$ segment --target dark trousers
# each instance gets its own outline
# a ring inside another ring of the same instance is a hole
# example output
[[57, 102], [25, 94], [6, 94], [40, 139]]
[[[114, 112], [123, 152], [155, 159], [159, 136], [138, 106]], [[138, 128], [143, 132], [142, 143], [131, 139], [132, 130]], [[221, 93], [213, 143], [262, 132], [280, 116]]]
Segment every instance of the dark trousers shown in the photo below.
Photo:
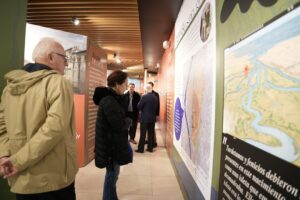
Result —
[[16, 199], [19, 200], [76, 200], [76, 196], [75, 192], [74, 181], [72, 184], [65, 188], [54, 191], [42, 193], [32, 194], [16, 194]]
[[145, 142], [146, 133], [148, 130], [148, 143], [147, 150], [153, 151], [154, 139], [154, 130], [155, 122], [151, 123], [145, 123], [141, 122], [140, 133], [141, 133], [139, 142], [138, 147], [138, 151], [143, 152], [144, 152], [144, 148]]
[[132, 119], [132, 124], [129, 129], [129, 133], [130, 139], [133, 139], [134, 141], [136, 134], [137, 124], [138, 118], [138, 114], [134, 112], [127, 112], [127, 116]]
[[[157, 141], [155, 127], [155, 123], [154, 125], [154, 147], [157, 147]], [[147, 133], [147, 137], [148, 139], [148, 135]], [[145, 142], [148, 143], [148, 142], [149, 141]]]

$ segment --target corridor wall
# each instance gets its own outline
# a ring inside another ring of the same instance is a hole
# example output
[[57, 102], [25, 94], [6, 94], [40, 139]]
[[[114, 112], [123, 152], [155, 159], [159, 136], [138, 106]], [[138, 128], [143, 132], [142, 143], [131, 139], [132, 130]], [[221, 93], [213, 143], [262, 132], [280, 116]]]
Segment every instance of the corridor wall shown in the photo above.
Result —
[[107, 72], [107, 62], [103, 62], [102, 60], [107, 60], [107, 56], [103, 49], [97, 45], [93, 40], [89, 40], [88, 46], [87, 65], [86, 83], [85, 88], [86, 86], [85, 97], [85, 109], [86, 111], [84, 116], [82, 116], [85, 124], [85, 164], [87, 164], [94, 159], [95, 132], [96, 122], [98, 107], [94, 104], [93, 100], [93, 96], [95, 88], [101, 86], [106, 86]]
[[215, 27], [215, 1], [211, 0], [203, 1], [198, 1], [188, 0], [183, 2], [175, 24], [175, 38], [174, 42], [175, 54], [175, 62], [174, 101], [174, 135], [173, 139], [174, 151], [174, 164], [183, 183], [187, 192], [189, 199], [209, 199], [211, 194], [212, 167], [214, 136], [215, 82], [215, 72], [216, 68], [215, 59], [216, 46]]
[[0, 51], [1, 58], [0, 61], [1, 65], [0, 70], [1, 74], [0, 85], [1, 92], [6, 84], [3, 78], [4, 74], [9, 71], [13, 69], [18, 68], [23, 65], [24, 57], [25, 33], [25, 29], [27, 9], [27, 1], [20, 2], [17, 0], [6, 0], [2, 1], [1, 0], [0, 17], [1, 34], [0, 41], [1, 46]]
[[[160, 115], [161, 131], [165, 133], [164, 140], [170, 157], [173, 163], [183, 190], [187, 199], [230, 199], [230, 195], [234, 199], [245, 199], [245, 196], [238, 195], [237, 189], [229, 190], [230, 186], [229, 181], [224, 179], [225, 167], [231, 166], [223, 164], [226, 153], [226, 144], [223, 133], [226, 129], [229, 114], [223, 112], [227, 107], [224, 96], [226, 72], [224, 68], [228, 59], [224, 59], [227, 49], [254, 34], [275, 20], [282, 17], [299, 5], [299, 0], [285, 1], [267, 1], [263, 0], [255, 1], [202, 1], [188, 0], [183, 3], [173, 32], [169, 39], [172, 48], [165, 50], [158, 73], [160, 88], [162, 109]], [[263, 152], [253, 144], [248, 145], [244, 138], [234, 139], [233, 144], [241, 144], [235, 147], [235, 151], [229, 151], [234, 155], [236, 151], [259, 152], [253, 159], [270, 160], [273, 164], [273, 168], [278, 171], [281, 160]], [[196, 160], [202, 157], [209, 159], [208, 176], [203, 176], [203, 173], [198, 173], [199, 167]], [[201, 137], [193, 135], [193, 129], [197, 130], [197, 125], [200, 125], [198, 135], [210, 134], [211, 138], [209, 146], [201, 141]], [[282, 161], [290, 167], [290, 173], [297, 176], [299, 172], [299, 160], [295, 159], [292, 164]], [[247, 78], [253, 70], [251, 65], [242, 65], [241, 74]], [[250, 193], [254, 198], [265, 195], [263, 189], [252, 183], [251, 187], [256, 189], [257, 193]], [[294, 193], [285, 191], [284, 195], [298, 195], [297, 190], [299, 189], [297, 183], [289, 182]], [[300, 142], [295, 135], [295, 139], [291, 148], [294, 146], [296, 157]], [[243, 194], [250, 196], [249, 187], [236, 185], [237, 188], [242, 188]], [[211, 152], [193, 150], [198, 145], [203, 146], [207, 149], [211, 148]], [[296, 90], [299, 86], [280, 79], [281, 83], [288, 84]], [[207, 178], [208, 185], [203, 185], [197, 180]], [[206, 128], [208, 123], [204, 118], [211, 120], [211, 129]], [[171, 81], [174, 94], [170, 94], [169, 85]], [[225, 181], [230, 193], [224, 192], [224, 185]], [[211, 105], [211, 113], [206, 109], [204, 105]], [[297, 67], [291, 67], [298, 77]], [[294, 110], [299, 112], [299, 107], [291, 102], [295, 106]], [[280, 56], [273, 62], [280, 63]], [[297, 62], [285, 59], [281, 62]], [[268, 187], [277, 187], [275, 182]], [[272, 143], [276, 145], [276, 141], [269, 138]], [[202, 97], [208, 95], [212, 97], [207, 99]], [[290, 123], [291, 129], [297, 127]], [[207, 16], [210, 11], [210, 22]], [[210, 3], [210, 10], [206, 8]], [[259, 41], [257, 45], [264, 45]], [[181, 137], [186, 137], [184, 142]], [[246, 125], [244, 131], [248, 131]], [[175, 75], [174, 84], [172, 80]], [[176, 72], [179, 66], [180, 71]], [[195, 112], [198, 108], [201, 111]], [[288, 51], [284, 49], [283, 53]], [[240, 107], [237, 103], [236, 107]]]
[[[27, 10], [27, 1], [11, 0], [5, 0], [1, 1], [0, 14], [0, 21], [1, 33], [0, 42], [1, 46], [0, 51], [0, 72], [1, 76], [0, 81], [0, 86], [1, 94], [4, 87], [5, 87], [6, 83], [3, 77], [5, 73], [13, 69], [19, 68], [23, 65], [25, 37], [25, 26]], [[16, 198], [9, 191], [8, 185], [6, 180], [0, 178], [0, 199], [10, 200], [14, 200]]]
[[174, 112], [174, 75], [175, 63], [174, 34], [174, 30], [173, 30], [169, 39], [169, 48], [164, 51], [163, 56], [161, 62], [161, 66], [158, 70], [158, 78], [160, 97], [160, 118], [159, 122], [160, 124], [161, 132], [166, 134], [163, 135], [164, 143], [167, 149], [169, 155], [171, 156], [172, 152], [173, 144]]

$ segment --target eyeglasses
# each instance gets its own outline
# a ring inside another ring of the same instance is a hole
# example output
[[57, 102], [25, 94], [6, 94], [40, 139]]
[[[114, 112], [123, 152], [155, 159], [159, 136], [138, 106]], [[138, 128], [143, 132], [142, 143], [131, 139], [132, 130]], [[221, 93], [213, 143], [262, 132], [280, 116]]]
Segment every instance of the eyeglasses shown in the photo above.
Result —
[[68, 61], [69, 59], [69, 57], [65, 55], [59, 53], [53, 52], [51, 52], [57, 55], [62, 57], [65, 61]]

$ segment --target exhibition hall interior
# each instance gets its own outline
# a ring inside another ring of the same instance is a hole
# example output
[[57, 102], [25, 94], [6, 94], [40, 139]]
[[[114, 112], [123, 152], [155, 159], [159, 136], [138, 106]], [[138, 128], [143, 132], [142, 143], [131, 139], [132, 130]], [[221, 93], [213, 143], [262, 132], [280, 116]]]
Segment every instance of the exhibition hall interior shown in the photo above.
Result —
[[[135, 142], [128, 140], [133, 153], [133, 163], [121, 166], [117, 186], [118, 198], [124, 200], [285, 200], [300, 200], [300, 125], [299, 121], [300, 109], [300, 17], [300, 0], [250, 0], [246, 1], [232, 0], [33, 0], [3, 0], [0, 9], [0, 45], [0, 82], [1, 94], [7, 83], [3, 76], [10, 71], [22, 68], [25, 64], [34, 62], [31, 57], [34, 48], [43, 37], [54, 37], [63, 47], [68, 60], [63, 76], [72, 85], [76, 127], [77, 161], [79, 168], [75, 181], [76, 200], [94, 200], [102, 198], [106, 169], [95, 167], [95, 135], [98, 107], [93, 100], [95, 87], [107, 87], [107, 77], [116, 70], [120, 70], [128, 74], [128, 83], [134, 83], [136, 92], [143, 98], [147, 84], [152, 81], [154, 91], [158, 92], [160, 106], [155, 123], [156, 147], [151, 151], [137, 152], [141, 129], [141, 121], [137, 125]], [[16, 196], [10, 189], [11, 180], [0, 177], [0, 200], [15, 200]], [[2, 127], [0, 133], [0, 146], [5, 136]], [[1, 128], [5, 121], [1, 104]]]

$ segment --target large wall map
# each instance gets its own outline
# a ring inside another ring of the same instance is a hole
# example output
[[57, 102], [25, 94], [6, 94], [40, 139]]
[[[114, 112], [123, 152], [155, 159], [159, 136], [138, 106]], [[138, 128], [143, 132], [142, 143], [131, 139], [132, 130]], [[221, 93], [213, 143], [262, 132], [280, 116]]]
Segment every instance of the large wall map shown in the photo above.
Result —
[[224, 104], [223, 131], [241, 139], [261, 149], [293, 164], [300, 166], [299, 150], [300, 144], [300, 125], [299, 121], [300, 111], [300, 58], [299, 54], [300, 50], [300, 9], [298, 8], [275, 21], [274, 21], [263, 28], [237, 44], [225, 50]]

